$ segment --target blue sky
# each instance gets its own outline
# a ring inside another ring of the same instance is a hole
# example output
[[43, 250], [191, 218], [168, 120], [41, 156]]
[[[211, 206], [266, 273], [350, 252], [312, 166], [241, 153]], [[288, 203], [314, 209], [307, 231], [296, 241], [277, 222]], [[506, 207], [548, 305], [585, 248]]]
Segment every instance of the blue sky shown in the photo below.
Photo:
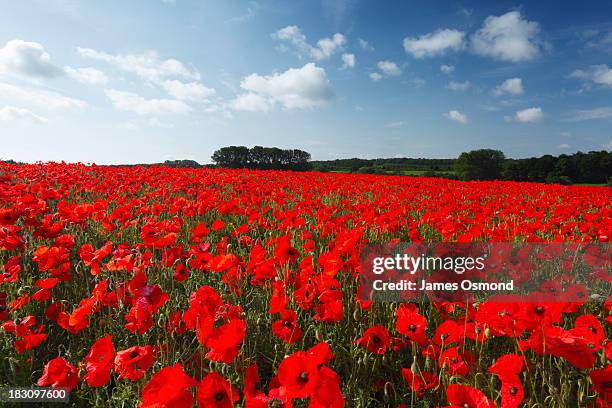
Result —
[[59, 160], [104, 163], [160, 162], [166, 159], [189, 158], [206, 164], [217, 147], [234, 144], [302, 148], [312, 153], [314, 159], [396, 157], [455, 157], [462, 151], [485, 147], [499, 148], [512, 158], [612, 148], [612, 4], [608, 1], [571, 2], [545, 1], [519, 3], [506, 1], [414, 1], [378, 2], [361, 0], [247, 1], [136, 0], [130, 1], [6, 1], [1, 2], [0, 25], [0, 156], [24, 161]]

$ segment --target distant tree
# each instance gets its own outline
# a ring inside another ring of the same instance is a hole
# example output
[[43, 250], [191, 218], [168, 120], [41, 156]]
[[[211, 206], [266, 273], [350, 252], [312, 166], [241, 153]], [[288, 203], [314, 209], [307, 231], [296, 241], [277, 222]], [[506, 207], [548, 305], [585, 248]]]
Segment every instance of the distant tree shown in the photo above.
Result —
[[463, 152], [456, 161], [454, 165], [455, 172], [461, 180], [492, 180], [501, 178], [502, 168], [505, 158], [502, 151], [490, 149], [481, 149], [468, 152]]
[[202, 166], [196, 161], [192, 160], [166, 160], [163, 164], [165, 166], [174, 167], [193, 168], [197, 168]]
[[249, 163], [249, 149], [244, 146], [227, 146], [229, 147], [224, 147], [214, 152], [211, 158], [218, 165], [222, 167], [235, 168], [241, 168], [248, 167]]
[[311, 169], [311, 165], [310, 161], [311, 157], [309, 153], [298, 149], [282, 149], [274, 147], [269, 147], [255, 146], [250, 149], [244, 146], [230, 146], [221, 148], [213, 153], [212, 159], [218, 166], [232, 168], [276, 169], [281, 170], [289, 170], [302, 171]]

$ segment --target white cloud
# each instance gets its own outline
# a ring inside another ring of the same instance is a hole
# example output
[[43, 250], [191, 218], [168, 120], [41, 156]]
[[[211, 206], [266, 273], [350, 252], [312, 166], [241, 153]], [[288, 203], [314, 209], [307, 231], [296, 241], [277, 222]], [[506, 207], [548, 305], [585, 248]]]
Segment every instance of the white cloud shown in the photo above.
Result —
[[609, 143], [605, 143], [601, 145], [601, 147], [607, 150], [612, 150], [612, 138]]
[[161, 85], [168, 93], [168, 94], [177, 99], [182, 101], [201, 102], [207, 101], [210, 97], [216, 94], [216, 90], [209, 88], [198, 82], [190, 82], [186, 83], [178, 80], [166, 80], [161, 83]]
[[612, 87], [612, 68], [610, 68], [606, 65], [594, 65], [585, 70], [577, 70], [573, 72], [570, 76], [574, 78], [580, 79], [589, 82], [607, 87]]
[[486, 18], [483, 25], [476, 33], [471, 36], [470, 42], [472, 50], [479, 55], [486, 56], [501, 60], [514, 62], [527, 61], [537, 58], [541, 52], [542, 43], [538, 37], [540, 30], [539, 23], [523, 19], [519, 11], [512, 11], [500, 16], [490, 16]]
[[37, 115], [26, 109], [10, 106], [6, 106], [0, 109], [0, 121], [8, 121], [23, 120], [38, 124], [48, 122], [45, 118]]
[[447, 88], [454, 91], [466, 91], [471, 85], [469, 81], [460, 82], [454, 81], [452, 81], [447, 84]]
[[240, 111], [261, 112], [268, 112], [272, 107], [270, 102], [264, 97], [258, 94], [254, 93], [246, 93], [238, 96], [232, 103], [232, 107], [236, 110]]
[[356, 64], [356, 58], [354, 54], [347, 53], [343, 53], [345, 54], [342, 54], [343, 68], [354, 68]]
[[456, 110], [452, 110], [448, 112], [443, 114], [443, 116], [450, 120], [455, 121], [462, 124], [467, 124], [468, 122], [468, 116]]
[[397, 66], [397, 64], [391, 61], [388, 60], [378, 61], [377, 66], [385, 75], [392, 76], [397, 76], [401, 74], [402, 73], [401, 69]]
[[368, 51], [374, 51], [374, 49], [369, 43], [369, 42], [361, 38], [359, 38], [358, 41], [359, 44], [362, 49]]
[[380, 81], [383, 77], [380, 73], [376, 72], [372, 72], [374, 73], [370, 73], [369, 76], [372, 80], [376, 82], [376, 81]]
[[320, 60], [328, 58], [342, 48], [346, 42], [346, 38], [341, 33], [336, 33], [330, 38], [326, 38], [320, 39], [317, 43], [317, 47], [313, 48], [311, 52], [313, 56], [316, 60]]
[[125, 55], [114, 55], [88, 48], [82, 48], [78, 47], [77, 51], [82, 57], [105, 62], [119, 70], [134, 74], [150, 82], [158, 83], [165, 79], [174, 78], [180, 78], [192, 80], [200, 80], [200, 74], [195, 70], [191, 69], [186, 66], [182, 62], [175, 59], [161, 59], [156, 52], [152, 51], [143, 54]]
[[24, 77], [35, 78], [50, 78], [62, 75], [62, 70], [58, 67], [51, 63], [51, 58], [42, 45], [36, 42], [30, 42], [17, 39], [7, 42], [3, 48], [0, 48], [0, 73], [10, 74]]
[[403, 41], [403, 45], [406, 52], [419, 59], [427, 57], [439, 56], [444, 54], [448, 51], [458, 51], [464, 47], [464, 41], [465, 33], [454, 29], [439, 29], [437, 31], [423, 35], [417, 38], [412, 38], [406, 37]]
[[233, 103], [233, 107], [245, 110], [259, 110], [264, 111], [277, 103], [285, 109], [310, 109], [323, 106], [336, 97], [326, 76], [325, 70], [311, 62], [300, 68], [291, 68], [284, 72], [265, 76], [257, 74], [252, 74], [244, 78], [240, 84], [241, 88], [247, 91], [247, 95], [240, 95]]
[[146, 99], [141, 96], [134, 93], [115, 90], [116, 89], [107, 89], [105, 92], [108, 98], [117, 109], [127, 111], [131, 111], [141, 115], [183, 114], [190, 112], [191, 108], [182, 101], [170, 99]]
[[301, 31], [299, 27], [294, 25], [290, 25], [280, 29], [272, 34], [272, 38], [282, 41], [286, 41], [293, 45], [296, 51], [300, 56], [309, 57], [319, 61], [328, 58], [337, 52], [343, 49], [346, 42], [345, 36], [339, 33], [335, 33], [331, 38], [323, 38], [318, 41], [316, 46], [313, 46], [308, 43], [306, 37]]
[[400, 127], [404, 125], [404, 122], [402, 121], [394, 121], [385, 125], [385, 127], [390, 128], [396, 128]]
[[562, 149], [569, 149], [571, 146], [568, 144], [564, 143], [557, 146], [559, 147], [557, 148]]
[[590, 120], [605, 119], [612, 120], [612, 107], [602, 107], [586, 110], [576, 110], [570, 113], [568, 117], [568, 121], [583, 121]]
[[519, 122], [528, 123], [532, 123], [537, 122], [543, 119], [544, 114], [541, 108], [537, 107], [533, 107], [519, 111], [517, 111], [515, 115], [515, 119]]
[[19, 87], [4, 83], [0, 83], [0, 99], [5, 99], [18, 100], [44, 108], [53, 110], [66, 109], [80, 109], [86, 107], [87, 103], [81, 100], [68, 97], [56, 92], [40, 90], [27, 87]]
[[105, 73], [96, 69], [88, 67], [89, 68], [73, 68], [68, 66], [64, 68], [65, 74], [69, 77], [79, 82], [87, 84], [98, 85], [104, 85], [108, 82], [108, 78]]
[[450, 65], [444, 64], [440, 66], [440, 71], [445, 74], [449, 74], [453, 72], [454, 72], [455, 68], [453, 65]]
[[524, 90], [521, 78], [511, 78], [506, 80], [501, 84], [495, 88], [494, 93], [496, 96], [500, 96], [506, 94], [517, 96], [523, 94]]

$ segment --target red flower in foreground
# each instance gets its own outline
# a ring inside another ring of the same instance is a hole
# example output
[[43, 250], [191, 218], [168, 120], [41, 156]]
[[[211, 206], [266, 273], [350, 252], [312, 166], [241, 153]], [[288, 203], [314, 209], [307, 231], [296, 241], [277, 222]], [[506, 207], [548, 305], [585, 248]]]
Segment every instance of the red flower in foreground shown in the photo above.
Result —
[[426, 333], [427, 323], [426, 318], [418, 313], [418, 309], [412, 304], [406, 304], [399, 307], [396, 313], [397, 316], [396, 327], [397, 332], [406, 336], [411, 340], [419, 344], [424, 344], [426, 341]]
[[377, 325], [369, 328], [365, 331], [363, 337], [357, 340], [356, 339], [356, 344], [366, 348], [372, 353], [381, 354], [385, 353], [390, 344], [390, 339], [389, 334], [386, 328], [381, 325]]
[[56, 388], [67, 388], [71, 391], [78, 384], [79, 380], [77, 368], [69, 363], [61, 357], [56, 357], [48, 362], [45, 367], [43, 374], [37, 383], [40, 387], [49, 386]]
[[273, 334], [277, 337], [290, 344], [295, 343], [301, 339], [303, 334], [302, 330], [296, 325], [297, 319], [297, 314], [292, 310], [287, 309], [281, 312], [280, 319], [272, 323], [272, 328]]
[[197, 382], [185, 373], [181, 365], [178, 363], [173, 366], [163, 368], [155, 374], [145, 386], [142, 395], [142, 401], [141, 408], [176, 408], [191, 407], [193, 404], [193, 397], [188, 388], [197, 385]]
[[306, 398], [312, 395], [313, 390], [317, 385], [319, 378], [319, 371], [315, 361], [305, 351], [298, 351], [283, 360], [280, 364], [278, 370], [278, 379], [284, 391], [292, 398]]
[[593, 383], [593, 387], [598, 393], [601, 399], [608, 402], [612, 401], [612, 364], [610, 364], [604, 369], [593, 370], [590, 375], [590, 377]]
[[463, 408], [495, 408], [495, 404], [479, 390], [469, 386], [457, 384], [450, 384], [447, 388], [447, 398], [452, 407]]
[[147, 345], [143, 347], [139, 346], [135, 346], [118, 352], [115, 358], [114, 364], [115, 364], [114, 368], [120, 379], [121, 378], [127, 378], [133, 381], [142, 378], [147, 369], [151, 367], [155, 360], [152, 347]]
[[502, 383], [502, 399], [501, 408], [515, 408], [519, 406], [524, 397], [524, 389], [518, 375], [522, 370], [523, 364], [523, 358], [515, 354], [507, 354], [497, 359], [495, 363], [487, 370], [498, 375]]
[[411, 369], [402, 368], [402, 374], [410, 389], [413, 390], [421, 399], [423, 396], [425, 391], [432, 389], [436, 387], [438, 383], [438, 378], [435, 374], [428, 372], [420, 372], [415, 375]]
[[238, 401], [239, 397], [237, 390], [230, 385], [228, 381], [223, 378], [218, 372], [212, 372], [204, 377], [198, 389], [196, 397], [197, 403], [200, 408], [230, 408], [234, 406], [234, 402]]
[[85, 380], [91, 387], [97, 387], [105, 385], [110, 380], [110, 371], [113, 365], [113, 361], [115, 356], [115, 351], [110, 334], [106, 335], [95, 342], [91, 348], [86, 358], [86, 365], [87, 375], [85, 376]]

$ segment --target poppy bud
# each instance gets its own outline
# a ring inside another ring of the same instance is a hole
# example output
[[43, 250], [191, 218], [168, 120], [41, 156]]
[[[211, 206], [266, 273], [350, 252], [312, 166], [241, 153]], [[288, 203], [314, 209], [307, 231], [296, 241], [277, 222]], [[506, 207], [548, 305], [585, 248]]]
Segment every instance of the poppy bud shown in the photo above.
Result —
[[318, 328], [315, 331], [315, 336], [316, 340], [320, 342], [323, 341], [323, 337]]
[[384, 386], [384, 399], [386, 403], [389, 403], [391, 391], [393, 391], [393, 395], [395, 396], [395, 389], [392, 383], [390, 382], [386, 382]]

